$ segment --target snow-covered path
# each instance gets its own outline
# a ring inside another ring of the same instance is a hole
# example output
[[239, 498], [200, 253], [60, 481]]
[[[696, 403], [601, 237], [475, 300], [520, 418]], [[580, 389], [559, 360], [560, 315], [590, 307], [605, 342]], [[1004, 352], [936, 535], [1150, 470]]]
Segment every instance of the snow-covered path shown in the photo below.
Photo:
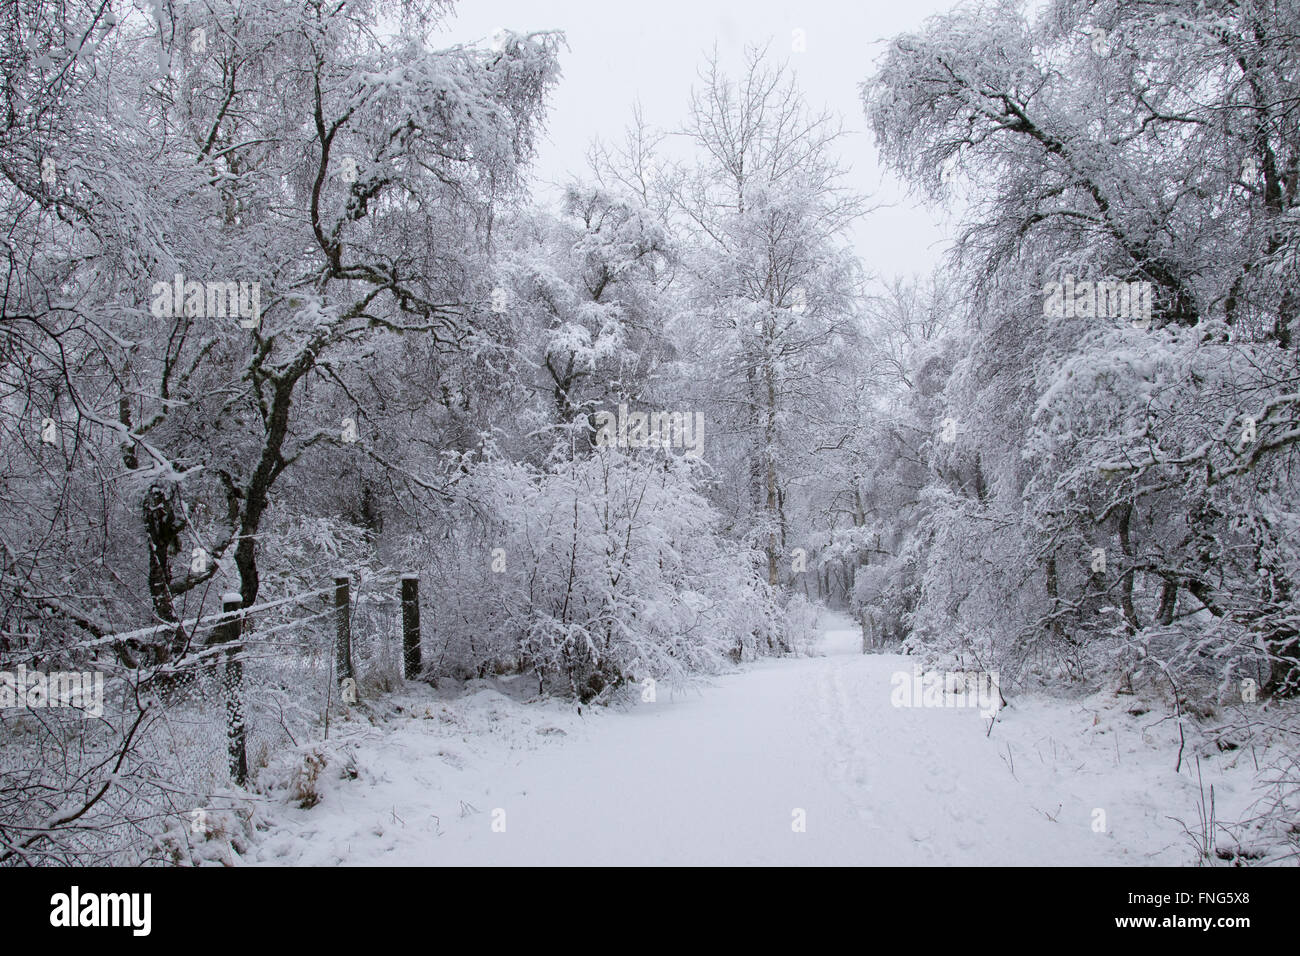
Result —
[[[885, 864], [1173, 864], [1185, 858], [1167, 799], [1157, 808], [1151, 792], [1156, 785], [1138, 739], [1080, 735], [1088, 715], [1064, 705], [1006, 710], [990, 736], [977, 709], [893, 708], [890, 677], [911, 668], [910, 658], [860, 654], [858, 632], [833, 621], [815, 658], [762, 661], [690, 695], [659, 693], [656, 702], [594, 715], [557, 704], [520, 705], [492, 689], [423, 710], [354, 739], [358, 778], [326, 780], [321, 803], [309, 810], [291, 810], [253, 855], [254, 861], [312, 864]], [[1107, 813], [1105, 832], [1094, 832], [1097, 808]], [[807, 820], [802, 833], [795, 826], [799, 810]]]

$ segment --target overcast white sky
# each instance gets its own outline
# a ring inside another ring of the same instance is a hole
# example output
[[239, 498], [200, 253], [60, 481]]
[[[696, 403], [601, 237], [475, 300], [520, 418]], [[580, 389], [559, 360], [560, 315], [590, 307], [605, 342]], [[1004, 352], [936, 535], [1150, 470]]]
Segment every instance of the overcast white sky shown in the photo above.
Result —
[[[705, 55], [715, 44], [729, 70], [739, 63], [743, 46], [771, 41], [772, 53], [789, 58], [807, 98], [840, 114], [849, 133], [843, 142], [843, 160], [853, 169], [851, 184], [889, 206], [871, 213], [858, 228], [854, 239], [867, 268], [881, 276], [928, 272], [942, 255], [949, 230], [941, 212], [909, 198], [903, 185], [879, 168], [857, 90], [893, 35], [919, 27], [928, 16], [954, 7], [956, 0], [717, 0], [653, 0], [635, 5], [611, 0], [461, 0], [443, 33], [450, 43], [489, 39], [498, 27], [521, 32], [551, 28], [564, 30], [570, 48], [561, 55], [563, 76], [550, 101], [548, 131], [535, 167], [540, 180], [566, 181], [571, 173], [585, 171], [588, 145], [597, 136], [617, 140], [630, 121], [632, 104], [639, 99], [649, 124], [675, 129], [685, 117], [689, 92]], [[807, 51], [791, 52], [792, 30], [805, 30]]]

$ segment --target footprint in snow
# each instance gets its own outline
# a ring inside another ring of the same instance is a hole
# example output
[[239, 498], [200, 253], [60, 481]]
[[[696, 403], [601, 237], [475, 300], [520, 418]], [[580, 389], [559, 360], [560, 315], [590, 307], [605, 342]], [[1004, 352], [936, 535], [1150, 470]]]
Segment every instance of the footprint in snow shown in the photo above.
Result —
[[454, 752], [444, 750], [440, 750], [437, 755], [446, 763], [456, 769], [463, 769], [465, 765], [464, 759]]

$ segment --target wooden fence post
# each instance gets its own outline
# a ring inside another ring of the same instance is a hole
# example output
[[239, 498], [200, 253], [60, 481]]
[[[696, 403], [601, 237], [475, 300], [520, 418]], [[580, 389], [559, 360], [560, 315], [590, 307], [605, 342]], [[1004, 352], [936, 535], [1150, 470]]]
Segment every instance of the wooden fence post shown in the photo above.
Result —
[[[231, 616], [228, 620], [223, 620], [215, 630], [214, 641], [226, 644], [225, 692], [229, 763], [232, 780], [239, 787], [246, 783], [248, 774], [246, 755], [246, 730], [243, 697], [243, 667], [238, 655], [242, 652], [243, 645], [242, 636], [244, 617]], [[222, 596], [222, 609], [225, 614], [233, 615], [242, 608], [242, 596], [236, 592], [228, 592]]]
[[401, 581], [401, 592], [404, 676], [409, 680], [418, 679], [422, 667], [420, 637], [419, 606], [419, 574], [405, 574]]
[[352, 660], [350, 634], [350, 582], [348, 576], [337, 576], [335, 581], [336, 647], [336, 677], [342, 692], [344, 680], [352, 680], [355, 687], [355, 677]]

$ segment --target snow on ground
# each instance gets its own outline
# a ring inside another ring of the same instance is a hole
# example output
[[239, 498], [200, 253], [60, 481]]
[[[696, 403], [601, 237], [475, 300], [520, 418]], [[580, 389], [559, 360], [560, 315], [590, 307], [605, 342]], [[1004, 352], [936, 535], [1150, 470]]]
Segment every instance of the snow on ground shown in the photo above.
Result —
[[[703, 864], [937, 865], [1178, 864], [1193, 861], [1192, 846], [1176, 816], [1195, 828], [1199, 790], [1188, 768], [1174, 774], [1177, 728], [1154, 713], [1129, 715], [1134, 698], [1100, 694], [1078, 701], [1020, 697], [1001, 713], [991, 732], [977, 709], [892, 707], [891, 676], [912, 670], [912, 657], [860, 654], [860, 633], [848, 620], [831, 618], [815, 658], [764, 660], [685, 695], [659, 688], [656, 702], [595, 711], [559, 701], [524, 702], [530, 680], [471, 682], [470, 693], [436, 700], [424, 685], [375, 705], [387, 716], [374, 726], [353, 723], [331, 743], [332, 763], [321, 775], [319, 803], [307, 810], [285, 805], [273, 809], [273, 828], [253, 847], [245, 862], [300, 865]], [[1229, 797], [1249, 787], [1247, 767], [1202, 760], [1203, 781]], [[347, 752], [356, 772], [340, 773]]]

